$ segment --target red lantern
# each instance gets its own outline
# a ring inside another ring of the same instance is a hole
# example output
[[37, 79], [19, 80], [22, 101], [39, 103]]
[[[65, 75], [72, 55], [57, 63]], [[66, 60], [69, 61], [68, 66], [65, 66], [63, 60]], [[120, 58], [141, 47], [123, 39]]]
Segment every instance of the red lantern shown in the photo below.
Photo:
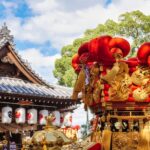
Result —
[[150, 67], [150, 42], [145, 42], [147, 43], [142, 44], [138, 50], [137, 56], [141, 64], [145, 65], [149, 65]]
[[27, 120], [30, 120], [32, 118], [32, 114], [31, 113], [27, 113]]
[[25, 123], [26, 115], [25, 116], [26, 112], [25, 108], [17, 108], [15, 111], [15, 117], [16, 123]]
[[65, 114], [64, 121], [64, 125], [70, 127], [72, 124], [72, 113], [70, 112], [66, 112]]
[[37, 114], [37, 110], [33, 108], [32, 109], [28, 109], [27, 114], [27, 120], [28, 124], [37, 124], [37, 116], [38, 118]]
[[43, 114], [39, 114], [39, 120], [43, 119], [44, 118]]
[[21, 114], [21, 113], [17, 111], [16, 113], [15, 111], [15, 118], [20, 118]]
[[62, 124], [64, 120], [64, 114], [60, 114], [60, 123]]
[[42, 109], [44, 110], [40, 110], [39, 113], [39, 124], [41, 125], [45, 125], [46, 123], [46, 117], [47, 117], [49, 113], [48, 114], [48, 110]]
[[6, 106], [7, 107], [3, 107], [2, 110], [2, 123], [11, 123], [12, 121], [12, 107]]
[[52, 119], [52, 124], [56, 126], [60, 126], [60, 112], [58, 111], [53, 111], [52, 113], [54, 117], [53, 121]]

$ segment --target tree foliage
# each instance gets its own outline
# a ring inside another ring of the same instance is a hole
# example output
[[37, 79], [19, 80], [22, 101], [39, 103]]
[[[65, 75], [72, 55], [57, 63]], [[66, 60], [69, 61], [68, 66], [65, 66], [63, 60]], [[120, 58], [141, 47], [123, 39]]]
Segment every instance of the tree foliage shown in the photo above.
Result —
[[134, 11], [132, 12], [128, 12], [120, 15], [117, 22], [114, 21], [109, 19], [104, 24], [100, 24], [94, 29], [87, 29], [85, 32], [83, 37], [74, 40], [73, 44], [69, 45], [63, 47], [61, 51], [61, 58], [56, 60], [55, 64], [55, 68], [53, 72], [55, 77], [58, 79], [58, 83], [61, 85], [69, 86], [69, 87], [73, 86], [76, 78], [76, 73], [75, 75], [74, 71], [71, 66], [71, 62], [72, 56], [76, 53], [78, 49], [81, 44], [94, 38], [102, 35], [121, 36], [129, 40], [130, 43], [132, 48], [130, 53], [128, 57], [134, 56], [137, 49], [143, 42], [150, 41], [150, 16], [144, 15], [142, 12], [138, 11]]

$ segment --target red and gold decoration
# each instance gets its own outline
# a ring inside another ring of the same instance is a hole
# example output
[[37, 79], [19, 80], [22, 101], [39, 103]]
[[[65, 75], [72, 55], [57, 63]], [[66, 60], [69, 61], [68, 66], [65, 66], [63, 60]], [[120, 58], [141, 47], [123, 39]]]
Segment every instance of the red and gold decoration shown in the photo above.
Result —
[[78, 131], [80, 128], [80, 126], [78, 125], [70, 127], [68, 127], [60, 128], [59, 130], [63, 132], [68, 138], [73, 140], [77, 140], [77, 135], [78, 137], [77, 133], [78, 135]]
[[[127, 58], [131, 48], [129, 43], [126, 39], [119, 37], [112, 37], [107, 35], [95, 38], [90, 41], [83, 44], [78, 50], [76, 63], [80, 68], [77, 73], [78, 73], [78, 77], [75, 84], [72, 96], [72, 100], [76, 100], [82, 92], [82, 99], [85, 105], [85, 108], [89, 107], [95, 113], [99, 114], [99, 116], [95, 123], [93, 123], [93, 128], [94, 130], [91, 139], [95, 142], [102, 144], [102, 148], [106, 150], [114, 149], [118, 150], [123, 149], [132, 149], [149, 150], [150, 148], [150, 104], [150, 42], [142, 43], [136, 51], [137, 53], [135, 57]], [[76, 69], [72, 63], [72, 65], [76, 72]], [[97, 128], [98, 126], [100, 130]]]
[[[72, 65], [76, 72], [78, 72], [78, 77], [76, 82], [74, 88], [72, 99], [77, 99], [80, 92], [82, 92], [82, 98], [86, 106], [93, 106], [105, 102], [146, 102], [150, 102], [150, 43], [148, 42], [141, 45], [137, 51], [137, 56], [133, 58], [126, 58], [130, 51], [130, 44], [126, 39], [118, 37], [105, 36], [101, 36], [83, 44], [80, 47], [77, 55], [76, 53], [72, 60]], [[90, 67], [88, 66], [90, 62]]]
[[61, 150], [61, 147], [64, 145], [69, 144], [73, 142], [72, 140], [66, 137], [64, 133], [57, 130], [57, 127], [53, 126], [53, 123], [52, 123], [55, 119], [55, 117], [52, 112], [49, 116], [45, 117], [46, 123], [46, 127], [45, 125], [44, 130], [38, 131], [33, 134], [31, 142], [27, 143], [24, 142], [23, 144], [24, 144], [22, 149], [25, 150], [31, 150], [31, 148], [27, 149], [26, 147], [32, 146], [32, 149], [43, 150]]

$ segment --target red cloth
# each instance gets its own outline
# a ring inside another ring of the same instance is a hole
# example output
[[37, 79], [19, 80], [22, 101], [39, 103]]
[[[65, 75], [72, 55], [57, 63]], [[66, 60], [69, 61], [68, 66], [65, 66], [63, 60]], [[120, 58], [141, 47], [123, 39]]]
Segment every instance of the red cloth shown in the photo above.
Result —
[[100, 143], [96, 143], [96, 144], [89, 148], [87, 149], [90, 150], [101, 150], [101, 144]]

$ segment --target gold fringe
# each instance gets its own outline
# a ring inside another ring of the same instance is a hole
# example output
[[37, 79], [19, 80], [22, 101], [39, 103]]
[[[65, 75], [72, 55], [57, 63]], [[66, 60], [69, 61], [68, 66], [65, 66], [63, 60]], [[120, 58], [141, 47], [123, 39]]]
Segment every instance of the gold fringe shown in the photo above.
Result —
[[140, 137], [139, 144], [137, 150], [150, 150], [150, 122], [147, 122], [143, 129], [142, 129], [140, 133]]
[[103, 150], [110, 150], [111, 144], [111, 138], [112, 132], [109, 130], [104, 130], [102, 134], [102, 142]]
[[80, 72], [75, 84], [73, 92], [72, 99], [75, 100], [78, 98], [78, 93], [81, 92], [82, 89], [85, 83], [85, 72], [83, 68]]

